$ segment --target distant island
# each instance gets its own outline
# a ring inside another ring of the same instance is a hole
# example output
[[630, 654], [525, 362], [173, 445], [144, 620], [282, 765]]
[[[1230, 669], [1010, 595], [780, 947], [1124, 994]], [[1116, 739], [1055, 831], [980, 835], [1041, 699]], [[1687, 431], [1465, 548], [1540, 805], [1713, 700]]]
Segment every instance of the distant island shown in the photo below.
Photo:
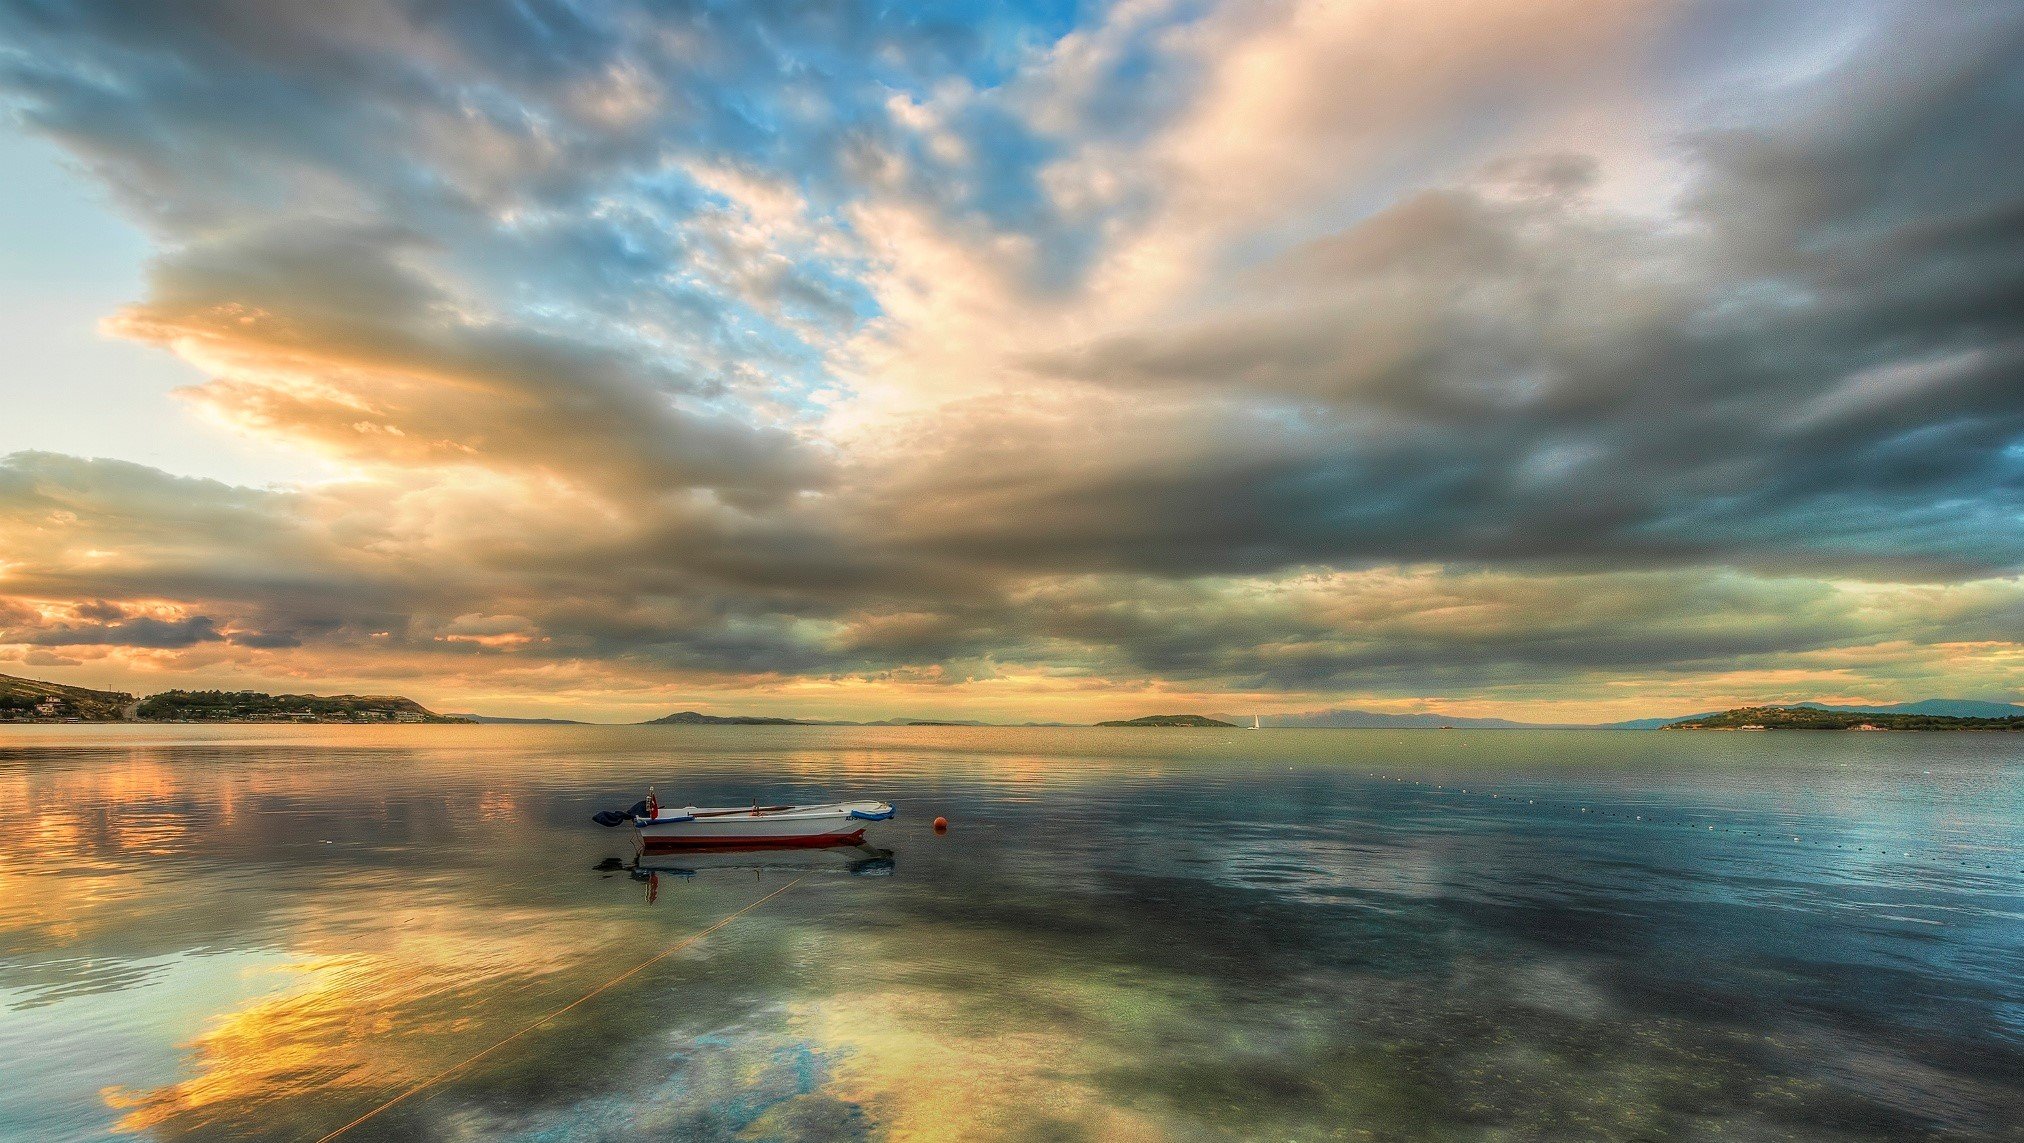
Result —
[[[1259, 722], [1266, 728], [1335, 729], [1532, 729], [1558, 728], [1561, 724], [1534, 724], [1494, 718], [1478, 718], [1430, 713], [1403, 714], [1347, 708], [1333, 708], [1321, 710], [1262, 715]], [[1215, 717], [1237, 720], [1238, 726], [1249, 720], [1250, 715], [1220, 715]]]
[[[0, 674], [0, 723], [174, 722], [257, 723], [591, 725], [567, 718], [439, 714], [406, 697], [386, 695], [274, 695], [252, 691], [170, 690], [142, 698], [126, 692], [104, 691]], [[1276, 728], [1349, 729], [1496, 729], [2024, 731], [2024, 706], [1994, 700], [1951, 698], [1876, 705], [1832, 705], [1815, 702], [1758, 704], [1717, 712], [1637, 719], [1594, 726], [1528, 723], [1427, 713], [1401, 714], [1346, 708], [1263, 715], [1261, 725]], [[909, 727], [1056, 727], [1076, 725], [1056, 722], [994, 723], [961, 719], [897, 718], [863, 721], [738, 714], [720, 715], [685, 709], [633, 725], [668, 726]], [[1166, 714], [1094, 723], [1097, 727], [1238, 728], [1243, 723], [1197, 714]]]
[[453, 723], [467, 720], [433, 712], [406, 697], [365, 695], [274, 695], [251, 691], [166, 691], [140, 699], [129, 693], [94, 690], [0, 675], [0, 722], [58, 723], [135, 721], [142, 722], [227, 722], [380, 724], [389, 723]]
[[[975, 720], [892, 718], [873, 721], [817, 720], [755, 715], [713, 715], [692, 711], [682, 711], [642, 722], [634, 725], [733, 725], [756, 726], [852, 726], [875, 727], [983, 727], [999, 725]], [[1051, 723], [1028, 723], [1022, 725], [1064, 725]]]
[[801, 720], [780, 717], [740, 715], [734, 716], [709, 715], [693, 711], [682, 711], [646, 721], [638, 725], [822, 725]]
[[522, 717], [494, 716], [465, 712], [446, 713], [441, 717], [461, 722], [479, 724], [524, 725], [591, 725], [580, 720], [545, 717]]
[[[1838, 714], [1939, 716], [1943, 718], [1988, 719], [2000, 720], [2024, 716], [2024, 706], [2002, 702], [1972, 699], [1926, 699], [1907, 703], [1860, 705], [1833, 705], [1810, 701], [1778, 704], [1758, 704], [1738, 710], [1809, 710]], [[1672, 726], [1718, 718], [1734, 712], [1705, 712], [1689, 715], [1638, 719], [1604, 725], [1603, 729], [1666, 729]], [[1932, 729], [1946, 729], [1954, 727], [1932, 727]]]
[[1149, 727], [1172, 728], [1236, 728], [1235, 724], [1199, 715], [1186, 714], [1144, 716], [1136, 719], [1099, 722], [1094, 725], [1101, 727]]
[[1663, 730], [1808, 730], [1833, 731], [2024, 731], [2024, 714], [2001, 717], [1981, 717], [1899, 712], [1895, 713], [1838, 709], [1810, 704], [1746, 707], [1664, 724]]

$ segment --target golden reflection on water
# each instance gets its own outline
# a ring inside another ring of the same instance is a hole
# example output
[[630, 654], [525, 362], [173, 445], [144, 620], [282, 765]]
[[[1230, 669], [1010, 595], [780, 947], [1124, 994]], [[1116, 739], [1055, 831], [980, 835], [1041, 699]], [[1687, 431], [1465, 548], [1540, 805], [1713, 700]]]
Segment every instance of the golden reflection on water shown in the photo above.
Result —
[[[189, 1045], [189, 1078], [151, 1090], [108, 1089], [106, 1103], [121, 1113], [120, 1130], [154, 1132], [161, 1138], [197, 1137], [229, 1125], [244, 1134], [274, 1133], [277, 1122], [296, 1119], [312, 1138], [337, 1124], [327, 1121], [337, 1108], [364, 1108], [448, 1067], [547, 1010], [586, 979], [586, 951], [616, 944], [622, 927], [563, 912], [463, 899], [398, 886], [313, 897], [290, 920], [289, 971], [299, 978], [291, 988], [235, 1012], [223, 1013]], [[296, 1101], [314, 1095], [316, 1112], [306, 1114]]]
[[[1420, 1133], [1658, 1137], [1680, 1128], [1781, 1138], [1795, 1109], [1855, 1098], [1785, 1059], [1798, 1043], [1868, 1084], [1909, 1074], [1977, 1109], [2022, 1105], [1998, 1078], [1956, 1074], [1787, 1012], [1798, 1033], [1638, 1010], [1614, 986], [1678, 940], [1677, 899], [1703, 882], [1651, 880], [1642, 847], [1548, 850], [1531, 818], [1410, 817], [1428, 796], [1378, 808], [1353, 772], [1298, 751], [1381, 738], [1121, 737], [1115, 757], [1056, 756], [964, 732], [867, 733], [836, 749], [767, 744], [824, 741], [813, 733], [678, 738], [431, 727], [415, 734], [308, 731], [251, 754], [213, 730], [215, 752], [145, 742], [23, 766], [0, 756], [0, 983], [15, 1011], [174, 986], [187, 964], [246, 956], [229, 996], [177, 995], [176, 1021], [138, 1001], [132, 1023], [95, 1030], [94, 1047], [176, 1032], [177, 1067], [104, 1085], [73, 1137], [115, 1130], [166, 1139], [312, 1139], [491, 1045], [797, 875], [751, 867], [662, 875], [655, 903], [623, 873], [595, 868], [624, 842], [583, 822], [592, 805], [622, 804], [672, 766], [670, 740], [723, 750], [692, 778], [736, 791], [910, 788], [895, 877], [822, 876], [359, 1131], [354, 1139], [539, 1137], [999, 1139], [1397, 1138]], [[1568, 953], [1505, 916], [1514, 884], [1548, 905], [1600, 855], [1608, 913], [1544, 921], [1623, 937]], [[1796, 941], [1757, 947], [1746, 926], [1711, 936], [1762, 960], [1759, 1002], [1777, 1006], [1785, 962], [1818, 952]], [[1213, 756], [1263, 738], [1289, 753], [1249, 772]], [[1820, 890], [1814, 867], [1752, 866], [1796, 895]], [[1822, 945], [1849, 931], [1796, 914], [1768, 915]], [[947, 838], [926, 833], [925, 807], [969, 805]], [[1867, 1103], [1933, 1112], [1925, 1087]], [[1161, 830], [1131, 833], [1152, 798]], [[1425, 735], [1428, 751], [1487, 739]], [[1879, 1128], [1816, 1135], [1884, 1139], [1894, 1121]], [[1233, 789], [1253, 821], [1226, 824]], [[1848, 792], [1857, 807], [1880, 805], [1867, 785]], [[1933, 944], [1888, 946], [1907, 962]], [[1546, 750], [1560, 739], [1498, 739]]]
[[[363, 1111], [467, 1058], [596, 983], [612, 960], [587, 961], [586, 950], [626, 946], [626, 927], [550, 910], [504, 908], [393, 889], [320, 898], [291, 919], [297, 940], [275, 993], [215, 1020], [186, 1047], [189, 1075], [153, 1089], [108, 1088], [103, 1094], [121, 1130], [175, 1140], [225, 1134], [315, 1137], [338, 1110]], [[768, 937], [803, 968], [781, 1024], [786, 1041], [803, 1041], [834, 1065], [819, 1094], [867, 1109], [885, 1139], [994, 1139], [1031, 1133], [1037, 1125], [1091, 1139], [1158, 1140], [1189, 1137], [1156, 1108], [1119, 1107], [1099, 1079], [1118, 1053], [1151, 1045], [1209, 1002], [1186, 983], [1115, 966], [1096, 969], [997, 936], [932, 925], [839, 947], [820, 933], [769, 925]], [[719, 899], [763, 893], [772, 883], [747, 884], [741, 874], [724, 892], [703, 894], [679, 914], [700, 928]], [[671, 980], [642, 979], [636, 995], [613, 1005], [682, 1004], [680, 972]]]
[[163, 1137], [182, 1137], [217, 1125], [226, 1114], [245, 1115], [253, 1108], [343, 1080], [348, 1069], [344, 1052], [350, 1020], [337, 1017], [351, 1011], [348, 964], [341, 958], [295, 962], [282, 970], [298, 978], [281, 997], [214, 1018], [212, 1026], [183, 1048], [190, 1054], [194, 1075], [175, 1084], [137, 1092], [116, 1085], [101, 1091], [108, 1108], [121, 1112], [114, 1129], [133, 1133], [156, 1132]]

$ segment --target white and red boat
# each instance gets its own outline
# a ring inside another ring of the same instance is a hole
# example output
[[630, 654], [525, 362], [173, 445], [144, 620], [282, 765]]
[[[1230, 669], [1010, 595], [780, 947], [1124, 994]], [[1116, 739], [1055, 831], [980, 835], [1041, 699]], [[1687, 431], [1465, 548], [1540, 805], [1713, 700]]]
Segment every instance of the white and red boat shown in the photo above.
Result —
[[889, 802], [863, 801], [810, 805], [779, 805], [730, 808], [662, 807], [652, 798], [633, 818], [641, 853], [689, 849], [732, 848], [781, 848], [841, 845], [862, 841], [867, 824], [893, 819], [896, 810]]

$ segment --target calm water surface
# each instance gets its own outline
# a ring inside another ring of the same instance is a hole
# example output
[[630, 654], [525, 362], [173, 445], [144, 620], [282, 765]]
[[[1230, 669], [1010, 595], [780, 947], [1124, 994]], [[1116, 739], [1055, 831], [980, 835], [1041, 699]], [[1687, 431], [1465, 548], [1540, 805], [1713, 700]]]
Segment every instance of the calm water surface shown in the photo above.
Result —
[[[0, 1138], [314, 1140], [672, 947], [677, 951], [351, 1130], [345, 1140], [1337, 1139], [2024, 1139], [2024, 735], [497, 727], [0, 728]], [[599, 830], [587, 815], [636, 800], [650, 780], [675, 804], [881, 796], [902, 810], [870, 838], [882, 850], [664, 860], [651, 876], [606, 860], [631, 858], [629, 830]], [[683, 940], [784, 886], [787, 890], [687, 946]]]

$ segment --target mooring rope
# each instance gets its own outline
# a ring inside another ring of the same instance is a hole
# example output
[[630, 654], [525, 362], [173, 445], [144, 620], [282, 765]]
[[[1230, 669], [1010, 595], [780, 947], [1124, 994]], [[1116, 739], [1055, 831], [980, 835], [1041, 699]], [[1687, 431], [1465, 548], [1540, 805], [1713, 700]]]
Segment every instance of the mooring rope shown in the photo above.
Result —
[[314, 1143], [329, 1143], [420, 1092], [461, 1071], [508, 1044], [572, 1010], [673, 954], [689, 947], [718, 930], [792, 888], [805, 879], [805, 875], [793, 880], [608, 980], [568, 1004], [549, 1013], [467, 1058], [417, 1083], [340, 1127], [318, 1138]]

